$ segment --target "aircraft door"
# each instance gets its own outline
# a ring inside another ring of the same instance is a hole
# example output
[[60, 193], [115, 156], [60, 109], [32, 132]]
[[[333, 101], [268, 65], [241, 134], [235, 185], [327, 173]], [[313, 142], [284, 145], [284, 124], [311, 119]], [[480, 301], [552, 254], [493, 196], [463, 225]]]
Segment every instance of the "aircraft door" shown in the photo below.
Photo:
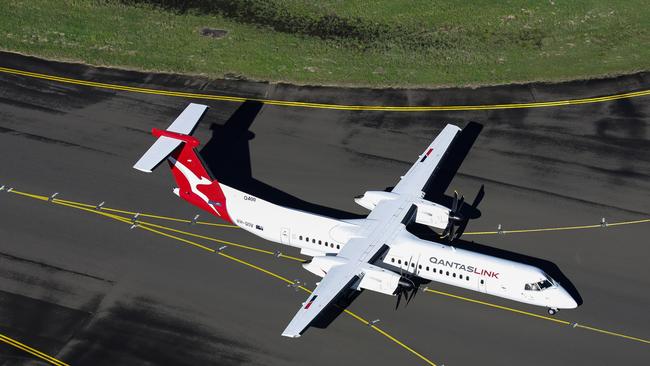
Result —
[[478, 281], [478, 291], [485, 293], [487, 293], [486, 286], [486, 282], [487, 280], [483, 278], [479, 278]]
[[282, 228], [281, 231], [281, 243], [289, 245], [290, 243], [290, 232], [289, 228]]

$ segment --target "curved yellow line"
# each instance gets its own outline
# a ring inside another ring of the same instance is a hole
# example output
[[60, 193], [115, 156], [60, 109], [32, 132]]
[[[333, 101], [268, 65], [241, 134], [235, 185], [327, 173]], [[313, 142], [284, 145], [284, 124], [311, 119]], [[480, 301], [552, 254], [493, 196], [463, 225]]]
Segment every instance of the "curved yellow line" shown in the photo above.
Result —
[[339, 110], [364, 111], [418, 112], [449, 111], [495, 110], [553, 107], [598, 103], [622, 99], [641, 97], [650, 95], [650, 90], [646, 90], [596, 97], [540, 102], [473, 105], [425, 106], [394, 106], [350, 105], [278, 100], [261, 98], [248, 98], [224, 95], [205, 94], [137, 87], [116, 84], [96, 82], [27, 71], [12, 68], [0, 67], [0, 72], [10, 74], [63, 83], [106, 89], [139, 93], [196, 99], [225, 101], [234, 102], [255, 101], [270, 105], [293, 107]]
[[14, 339], [4, 335], [0, 334], [0, 341], [4, 342], [12, 346], [22, 350], [51, 364], [58, 366], [70, 366], [70, 365], [53, 357], [48, 355]]
[[[288, 284], [293, 284], [294, 282], [285, 277], [249, 262], [239, 258], [200, 244], [196, 242], [179, 237], [175, 235], [169, 234], [153, 228], [154, 227], [188, 235], [195, 236], [216, 241], [220, 241], [219, 240], [150, 223], [136, 222], [136, 227], [204, 250], [211, 253], [215, 253], [223, 257], [257, 270], [263, 273], [280, 280]], [[56, 204], [111, 218], [127, 224], [134, 224], [130, 219], [100, 210], [96, 210], [92, 205], [84, 204], [78, 205], [67, 200], [53, 199], [52, 202]], [[371, 328], [404, 349], [431, 366], [437, 366], [433, 362], [415, 350], [380, 328], [371, 324]], [[11, 189], [11, 193], [43, 201], [48, 201], [48, 197], [19, 191]], [[366, 325], [370, 324], [366, 320], [348, 309], [344, 309], [345, 313]], [[231, 245], [235, 245], [249, 250], [256, 249], [261, 252], [272, 254], [271, 252], [234, 243], [228, 242]], [[297, 286], [297, 288], [309, 293], [313, 291], [303, 286]], [[285, 256], [287, 258], [297, 260], [301, 260], [297, 258]], [[62, 363], [55, 365], [60, 366], [70, 366]]]
[[[226, 243], [240, 248], [257, 251], [267, 254], [275, 254], [269, 251], [240, 244], [229, 242], [160, 225], [139, 221], [137, 227], [165, 237], [180, 241], [190, 245], [222, 256], [250, 267], [287, 283], [294, 284], [289, 279], [251, 263], [192, 241], [154, 229], [154, 227], [160, 229], [222, 243]], [[650, 340], [644, 339], [589, 326], [537, 314], [488, 302], [465, 297], [441, 291], [425, 288], [424, 291], [491, 307], [557, 323], [587, 330], [643, 343], [650, 344]], [[430, 365], [436, 365], [427, 358], [386, 332], [346, 308], [344, 312], [366, 325], [370, 324], [371, 328]], [[55, 199], [51, 202], [61, 205], [108, 217], [124, 223], [131, 224], [131, 219], [97, 210], [91, 205], [65, 200]], [[543, 229], [515, 230], [509, 232], [521, 232], [580, 229], [601, 227], [601, 225], [578, 226]], [[47, 202], [48, 197], [15, 190], [11, 190], [12, 193]], [[650, 222], [650, 219], [612, 223], [607, 226], [617, 226]], [[303, 286], [296, 287], [311, 294], [311, 290]], [[495, 234], [498, 232], [481, 232], [473, 234]], [[296, 260], [302, 260], [294, 257], [284, 256], [289, 259]], [[1, 334], [0, 340], [4, 340]]]

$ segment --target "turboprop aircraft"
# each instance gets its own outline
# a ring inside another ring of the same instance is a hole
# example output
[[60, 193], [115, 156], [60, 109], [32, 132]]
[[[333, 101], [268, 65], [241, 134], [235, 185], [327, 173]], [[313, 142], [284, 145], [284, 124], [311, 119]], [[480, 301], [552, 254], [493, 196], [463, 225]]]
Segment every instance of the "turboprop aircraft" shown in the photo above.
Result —
[[[530, 265], [454, 247], [449, 243], [459, 236], [460, 231], [454, 232], [455, 227], [461, 225], [463, 200], [455, 194], [451, 208], [424, 199], [424, 193], [435, 175], [441, 161], [461, 129], [451, 124], [446, 126], [390, 191], [369, 191], [354, 200], [370, 212], [365, 219], [342, 220], [284, 207], [220, 183], [211, 176], [196, 150], [200, 143], [191, 133], [207, 110], [208, 106], [191, 103], [166, 130], [152, 129], [156, 141], [133, 167], [148, 174], [165, 159], [169, 162], [177, 187], [172, 190], [179, 197], [208, 212], [264, 239], [301, 249], [301, 254], [313, 257], [302, 267], [322, 278], [283, 332], [282, 336], [299, 337], [329, 307], [343, 294], [365, 290], [396, 296], [398, 302], [404, 295], [410, 302], [420, 280], [440, 282], [516, 301], [546, 307], [551, 315], [561, 309], [576, 308], [578, 304], [562, 286], [541, 269]], [[440, 242], [422, 240], [406, 230], [406, 226], [414, 222], [442, 231]]]

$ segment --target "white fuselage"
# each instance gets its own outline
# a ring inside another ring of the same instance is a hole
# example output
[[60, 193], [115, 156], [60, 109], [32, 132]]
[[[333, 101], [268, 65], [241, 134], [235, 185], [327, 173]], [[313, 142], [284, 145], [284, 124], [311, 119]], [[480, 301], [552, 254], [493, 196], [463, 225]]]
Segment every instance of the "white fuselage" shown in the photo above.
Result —
[[[407, 273], [426, 279], [526, 303], [553, 308], [574, 308], [578, 305], [563, 288], [540, 269], [529, 265], [420, 239], [403, 230], [391, 243], [389, 250], [382, 255], [375, 265], [400, 273]], [[365, 231], [375, 223], [368, 219], [352, 220], [339, 220], [277, 205], [221, 184], [230, 216], [234, 223], [243, 229], [267, 240], [299, 248], [302, 254], [314, 257], [338, 253], [350, 239], [363, 236]], [[327, 270], [312, 272], [322, 277]]]

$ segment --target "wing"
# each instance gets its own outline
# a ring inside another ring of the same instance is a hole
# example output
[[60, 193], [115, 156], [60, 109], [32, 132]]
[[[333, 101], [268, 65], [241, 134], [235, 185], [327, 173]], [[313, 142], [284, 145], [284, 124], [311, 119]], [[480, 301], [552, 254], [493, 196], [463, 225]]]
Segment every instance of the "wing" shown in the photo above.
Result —
[[425, 190], [430, 179], [435, 173], [438, 166], [444, 155], [454, 140], [456, 136], [461, 130], [459, 127], [448, 124], [435, 139], [418, 158], [414, 164], [393, 189], [392, 192], [400, 194], [411, 195], [421, 194]]
[[281, 335], [294, 338], [299, 337], [314, 320], [328, 305], [332, 304], [339, 294], [344, 291], [349, 289], [351, 285], [359, 279], [360, 269], [358, 265], [345, 264], [332, 268], [324, 277], [316, 288], [291, 321]]

